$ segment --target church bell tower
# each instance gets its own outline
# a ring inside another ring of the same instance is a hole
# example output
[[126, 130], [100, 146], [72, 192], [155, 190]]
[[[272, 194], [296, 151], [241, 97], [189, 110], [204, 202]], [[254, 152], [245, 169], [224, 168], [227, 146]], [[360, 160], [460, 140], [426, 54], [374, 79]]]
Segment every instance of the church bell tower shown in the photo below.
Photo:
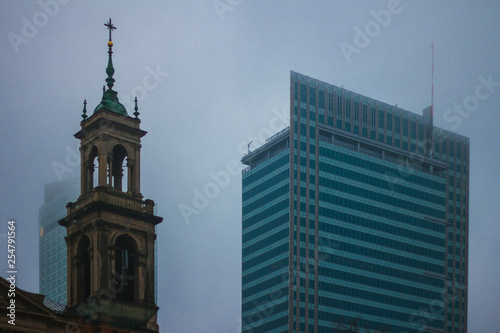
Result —
[[141, 129], [136, 97], [133, 117], [129, 116], [126, 109], [119, 101], [114, 87], [112, 55], [113, 42], [110, 35], [115, 28], [110, 20], [104, 25], [109, 29], [107, 77], [101, 102], [88, 117], [85, 100], [80, 130], [74, 136], [80, 140], [81, 164], [81, 194], [77, 201], [67, 203], [67, 216], [58, 222], [67, 229], [67, 292], [68, 306], [74, 308], [78, 314], [94, 325], [104, 325], [142, 332], [158, 332], [156, 317], [158, 308], [155, 302], [155, 226], [164, 219], [154, 214], [154, 202], [148, 199], [144, 200], [140, 187], [141, 138], [148, 133]]

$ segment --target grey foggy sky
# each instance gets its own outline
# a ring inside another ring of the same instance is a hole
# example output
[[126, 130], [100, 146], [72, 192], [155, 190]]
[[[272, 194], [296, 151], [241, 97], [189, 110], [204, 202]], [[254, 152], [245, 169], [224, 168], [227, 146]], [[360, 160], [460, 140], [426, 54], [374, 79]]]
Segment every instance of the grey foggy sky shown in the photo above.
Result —
[[[296, 1], [220, 0], [229, 10], [217, 13], [212, 0], [168, 1], [61, 1], [47, 9], [51, 15], [43, 14], [42, 4], [55, 1], [35, 1], [1, 1], [0, 6], [0, 100], [2, 111], [0, 125], [0, 259], [0, 275], [6, 276], [6, 223], [9, 218], [17, 219], [18, 287], [38, 292], [38, 209], [43, 203], [43, 185], [58, 180], [53, 164], [67, 165], [63, 178], [79, 177], [79, 166], [68, 156], [77, 151], [78, 142], [72, 135], [78, 131], [83, 100], [87, 99], [89, 112], [99, 104], [107, 61], [107, 31], [103, 24], [110, 16], [118, 29], [114, 33], [115, 89], [131, 115], [132, 111], [124, 100], [134, 92], [139, 95], [142, 127], [149, 134], [143, 139], [142, 160], [142, 193], [157, 202], [158, 214], [165, 219], [158, 229], [159, 325], [163, 332], [238, 332], [241, 296], [241, 175], [230, 176], [228, 184], [186, 223], [178, 207], [183, 204], [192, 207], [195, 193], [214, 181], [211, 177], [242, 157], [241, 150], [252, 136], [267, 136], [270, 128], [285, 127], [276, 115], [289, 110], [289, 74], [292, 70], [419, 114], [430, 104], [431, 62], [431, 43], [435, 42], [435, 67], [434, 92], [435, 125], [471, 138], [469, 268], [469, 332], [499, 332], [500, 223], [499, 126], [500, 84], [492, 85], [489, 96], [480, 100], [474, 112], [453, 112], [453, 106], [471, 100], [482, 78], [500, 83], [500, 3], [493, 1], [400, 1], [399, 12], [348, 59], [342, 54], [341, 43], [355, 45], [356, 26], [362, 30], [375, 19], [370, 12], [386, 9], [391, 1]], [[9, 39], [13, 33], [25, 39], [15, 48]], [[37, 22], [36, 31], [27, 31], [23, 26]]]

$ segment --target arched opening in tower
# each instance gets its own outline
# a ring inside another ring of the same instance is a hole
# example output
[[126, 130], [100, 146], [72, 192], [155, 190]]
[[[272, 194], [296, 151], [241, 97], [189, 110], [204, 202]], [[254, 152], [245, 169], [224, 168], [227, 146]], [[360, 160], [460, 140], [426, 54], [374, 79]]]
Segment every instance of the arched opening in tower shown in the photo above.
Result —
[[113, 188], [122, 191], [124, 189], [128, 190], [128, 173], [127, 160], [128, 158], [126, 149], [122, 145], [118, 144], [119, 145], [114, 146], [112, 152], [112, 158], [110, 162], [111, 175], [110, 184]]
[[135, 301], [135, 286], [137, 282], [136, 280], [137, 274], [136, 275], [137, 259], [137, 247], [135, 242], [129, 235], [122, 235], [117, 238], [115, 245], [115, 273], [118, 275], [116, 281], [117, 298], [122, 300], [131, 301]]
[[80, 240], [78, 244], [77, 251], [77, 269], [76, 273], [77, 283], [76, 290], [77, 288], [77, 303], [83, 302], [90, 296], [91, 292], [91, 274], [90, 241], [87, 236], [83, 236]]
[[98, 150], [96, 146], [93, 146], [90, 153], [89, 160], [89, 165], [87, 166], [88, 170], [87, 179], [87, 193], [91, 192], [94, 187], [98, 184], [99, 170], [99, 165]]

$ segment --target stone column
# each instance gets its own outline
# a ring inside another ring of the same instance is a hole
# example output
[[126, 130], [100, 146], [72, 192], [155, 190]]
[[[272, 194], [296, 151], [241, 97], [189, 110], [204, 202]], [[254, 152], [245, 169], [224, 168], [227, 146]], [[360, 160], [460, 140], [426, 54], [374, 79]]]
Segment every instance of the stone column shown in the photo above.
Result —
[[99, 177], [98, 186], [106, 186], [107, 184], [107, 178], [108, 174], [107, 170], [108, 162], [108, 158], [107, 153], [100, 153], [98, 157], [99, 165]]

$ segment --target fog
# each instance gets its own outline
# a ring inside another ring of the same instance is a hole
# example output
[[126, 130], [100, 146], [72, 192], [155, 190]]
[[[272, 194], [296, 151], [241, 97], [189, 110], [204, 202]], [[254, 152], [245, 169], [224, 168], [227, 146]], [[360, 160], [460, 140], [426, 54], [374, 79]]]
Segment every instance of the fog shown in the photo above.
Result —
[[[44, 0], [0, 2], [0, 99], [2, 114], [0, 125], [0, 258], [0, 276], [7, 276], [7, 220], [17, 220], [17, 244], [18, 287], [38, 293], [38, 211], [43, 202], [44, 184], [79, 176], [78, 141], [72, 135], [79, 130], [84, 98], [90, 111], [99, 104], [106, 76], [108, 32], [103, 24], [111, 17], [117, 29], [113, 34], [113, 57], [117, 95], [132, 115], [131, 99], [138, 96], [141, 128], [149, 132], [142, 141], [142, 193], [157, 203], [157, 214], [165, 218], [158, 228], [158, 287], [159, 323], [162, 332], [240, 332], [241, 300], [241, 159], [250, 140], [254, 149], [274, 132], [285, 127], [289, 108], [290, 70], [333, 84], [419, 114], [431, 101], [431, 46], [434, 42], [434, 125], [470, 137], [470, 143], [469, 328], [469, 332], [496, 332], [500, 326], [499, 276], [500, 230], [499, 152], [500, 96], [500, 3], [489, 1], [307, 1], [214, 0], [166, 1], [94, 1]], [[489, 81], [486, 89], [477, 90], [477, 86]]]

